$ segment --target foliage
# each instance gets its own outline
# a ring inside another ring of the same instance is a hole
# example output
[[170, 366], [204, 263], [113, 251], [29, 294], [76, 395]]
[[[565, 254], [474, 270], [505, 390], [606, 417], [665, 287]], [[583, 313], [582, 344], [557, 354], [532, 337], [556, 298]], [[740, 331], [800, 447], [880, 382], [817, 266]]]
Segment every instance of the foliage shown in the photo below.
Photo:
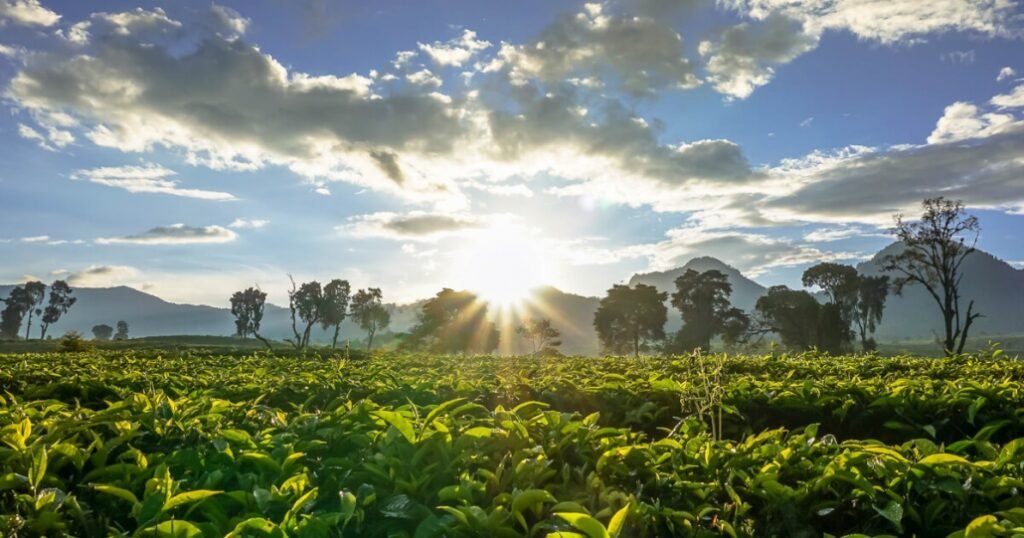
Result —
[[114, 333], [114, 328], [109, 325], [104, 324], [100, 324], [92, 327], [91, 331], [95, 340], [103, 341], [110, 340]]
[[902, 252], [885, 256], [882, 260], [883, 270], [896, 274], [893, 284], [898, 295], [908, 285], [922, 285], [935, 302], [943, 316], [944, 328], [943, 346], [947, 356], [962, 353], [972, 324], [981, 314], [974, 311], [974, 300], [969, 300], [966, 311], [962, 311], [961, 290], [961, 264], [973, 252], [980, 233], [980, 226], [976, 217], [967, 214], [962, 202], [939, 197], [925, 200], [923, 204], [924, 213], [919, 221], [907, 221], [899, 214], [893, 232], [902, 246]]
[[325, 329], [334, 328], [331, 349], [336, 348], [341, 324], [349, 313], [350, 285], [346, 280], [334, 279], [323, 287], [322, 302], [320, 306], [320, 325]]
[[735, 340], [749, 325], [749, 318], [739, 309], [732, 307], [729, 301], [732, 289], [727, 276], [718, 270], [711, 270], [700, 273], [690, 269], [675, 280], [676, 291], [671, 295], [671, 304], [681, 312], [685, 326], [677, 333], [672, 351], [710, 350], [710, 343], [713, 336], [725, 333], [729, 340]]
[[41, 322], [40, 340], [46, 339], [46, 333], [50, 325], [57, 323], [64, 314], [77, 302], [77, 298], [72, 297], [73, 291], [64, 280], [56, 280], [51, 284], [48, 300], [48, 304], [44, 310]]
[[359, 289], [352, 297], [351, 312], [352, 317], [360, 327], [367, 332], [367, 351], [372, 349], [373, 341], [377, 332], [386, 328], [390, 324], [391, 318], [390, 312], [382, 305], [382, 293], [380, 288]]
[[873, 335], [882, 318], [886, 300], [889, 292], [889, 276], [863, 276], [859, 278], [857, 301], [853, 317], [856, 328], [861, 340], [862, 350], [866, 352], [873, 351], [877, 346], [873, 338], [868, 335]]
[[230, 298], [231, 312], [235, 317], [236, 332], [240, 337], [245, 338], [249, 335], [254, 336], [270, 348], [270, 343], [259, 334], [261, 324], [264, 313], [267, 294], [257, 287], [250, 287], [242, 291], [235, 292]]
[[[381, 355], [363, 360], [176, 354], [158, 351], [0, 355], [0, 534], [18, 536], [487, 536], [839, 536], [848, 535], [985, 536], [1012, 535], [1024, 522], [1024, 415], [1018, 412], [1024, 392], [1024, 364], [993, 353], [945, 360], [863, 357], [824, 360], [818, 355], [747, 357], [703, 356], [620, 358], [439, 357], [426, 355]], [[710, 402], [713, 419], [688, 407], [680, 417], [680, 402]]]
[[117, 321], [117, 328], [116, 332], [113, 337], [114, 340], [127, 340], [129, 337], [129, 326], [127, 322], [123, 320]]
[[758, 298], [755, 309], [759, 316], [757, 325], [754, 330], [762, 332], [771, 332], [777, 334], [785, 346], [795, 350], [807, 350], [819, 344], [817, 326], [818, 328], [820, 304], [810, 293], [802, 290], [792, 290], [785, 286], [771, 286], [766, 294]]
[[19, 337], [20, 329], [25, 316], [31, 309], [34, 299], [32, 293], [24, 286], [16, 286], [10, 292], [8, 298], [3, 300], [6, 306], [0, 315], [0, 338], [9, 339], [15, 339]]
[[60, 338], [57, 343], [57, 351], [67, 353], [76, 353], [90, 351], [95, 347], [93, 343], [84, 339], [81, 334], [75, 331], [69, 331]]
[[544, 318], [532, 319], [525, 323], [517, 327], [515, 331], [518, 336], [527, 340], [530, 344], [531, 354], [535, 355], [539, 354], [554, 354], [561, 343], [561, 333], [552, 326], [550, 319]]
[[634, 356], [638, 356], [642, 348], [654, 341], [659, 341], [665, 338], [664, 328], [667, 318], [667, 309], [664, 303], [668, 293], [660, 292], [653, 286], [638, 284], [633, 288], [623, 285], [614, 285], [600, 301], [594, 316], [594, 326], [604, 349], [609, 353], [624, 354], [631, 352]]
[[487, 321], [487, 304], [471, 292], [445, 288], [433, 297], [424, 303], [418, 317], [418, 322], [403, 342], [403, 346], [408, 349], [416, 349], [444, 353], [490, 353], [498, 347], [499, 334], [493, 322]]
[[24, 284], [26, 295], [25, 311], [27, 315], [25, 335], [25, 340], [29, 339], [34, 315], [43, 313], [38, 307], [44, 300], [46, 293], [46, 285], [39, 281], [31, 281]]

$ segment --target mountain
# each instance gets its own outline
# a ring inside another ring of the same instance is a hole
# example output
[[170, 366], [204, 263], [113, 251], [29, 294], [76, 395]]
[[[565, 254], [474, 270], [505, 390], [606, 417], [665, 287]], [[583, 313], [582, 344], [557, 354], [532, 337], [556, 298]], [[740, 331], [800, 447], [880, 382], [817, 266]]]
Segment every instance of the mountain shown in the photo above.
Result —
[[[632, 287], [638, 284], [642, 284], [654, 286], [660, 291], [669, 293], [669, 299], [675, 290], [675, 280], [689, 270], [700, 272], [712, 270], [717, 270], [726, 275], [729, 282], [732, 286], [732, 293], [729, 299], [733, 305], [747, 312], [752, 312], [758, 298], [767, 292], [767, 288], [743, 275], [739, 270], [713, 257], [699, 257], [692, 259], [682, 266], [667, 271], [636, 274], [629, 280], [628, 285]], [[669, 313], [666, 331], [677, 331], [682, 325], [681, 314], [669, 305]]]

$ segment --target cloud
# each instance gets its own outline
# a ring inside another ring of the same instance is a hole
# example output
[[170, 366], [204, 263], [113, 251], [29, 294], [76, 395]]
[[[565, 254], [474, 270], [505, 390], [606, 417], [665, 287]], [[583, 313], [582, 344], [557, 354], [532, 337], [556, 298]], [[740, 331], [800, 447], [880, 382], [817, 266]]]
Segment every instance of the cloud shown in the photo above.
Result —
[[37, 243], [46, 242], [50, 241], [50, 236], [46, 235], [41, 235], [37, 236], [30, 236], [21, 238], [21, 241], [27, 243]]
[[453, 39], [444, 43], [436, 42], [430, 44], [418, 43], [418, 48], [431, 58], [433, 62], [441, 66], [449, 66], [460, 67], [478, 53], [491, 47], [491, 43], [484, 40], [477, 39], [477, 33], [466, 28], [460, 38]]
[[943, 53], [939, 56], [941, 61], [956, 64], [969, 64], [975, 62], [975, 51], [973, 50], [961, 51], [952, 51], [947, 53]]
[[1007, 66], [1002, 68], [999, 72], [996, 79], [997, 82], [1000, 82], [1004, 80], [1010, 79], [1016, 76], [1016, 71], [1012, 68]]
[[627, 93], [637, 96], [649, 95], [658, 90], [668, 88], [690, 88], [700, 85], [692, 65], [682, 54], [683, 38], [668, 25], [650, 16], [630, 16], [611, 13], [601, 3], [587, 3], [581, 12], [560, 17], [548, 26], [531, 42], [521, 45], [502, 43], [495, 59], [486, 68], [486, 72], [505, 71], [514, 83], [524, 84], [532, 80], [557, 83], [573, 77], [613, 80]]
[[155, 164], [147, 164], [143, 166], [103, 167], [91, 169], [83, 169], [75, 171], [71, 177], [76, 180], [84, 180], [98, 184], [122, 189], [132, 193], [153, 193], [166, 194], [183, 197], [207, 200], [224, 201], [237, 200], [231, 193], [196, 189], [180, 188], [179, 182], [170, 178], [176, 175], [176, 172]]
[[1023, 123], [1010, 114], [990, 113], [980, 113], [978, 107], [972, 104], [964, 102], [957, 102], [946, 107], [944, 114], [938, 121], [935, 128], [926, 141], [930, 144], [937, 144], [955, 142], [975, 138], [981, 138], [988, 137], [1012, 130], [1018, 130], [1024, 127]]
[[844, 226], [840, 227], [819, 228], [804, 235], [803, 240], [811, 243], [832, 242], [858, 237], [888, 237], [887, 235], [871, 232], [861, 227], [855, 226]]
[[232, 242], [237, 238], [237, 234], [232, 230], [219, 226], [191, 227], [181, 223], [153, 228], [141, 234], [120, 237], [100, 238], [95, 241], [99, 244], [123, 244], [158, 245], [208, 244]]
[[732, 98], [744, 99], [750, 96], [756, 88], [767, 84], [774, 75], [775, 67], [788, 63], [817, 46], [820, 36], [806, 31], [802, 22], [786, 15], [772, 13], [762, 21], [736, 25], [725, 30], [717, 41], [703, 41], [698, 49], [707, 62], [705, 68], [709, 75], [708, 79], [716, 90]]
[[996, 95], [990, 100], [990, 104], [994, 105], [1001, 108], [1019, 108], [1024, 107], [1024, 84], [1020, 84], [1011, 93]]
[[141, 273], [137, 268], [125, 265], [92, 265], [84, 269], [69, 274], [66, 279], [69, 285], [76, 287], [107, 287], [123, 285], [138, 278]]
[[367, 238], [375, 237], [398, 240], [431, 241], [444, 237], [479, 230], [487, 225], [486, 218], [463, 215], [453, 215], [413, 211], [408, 213], [381, 212], [350, 217], [348, 223], [335, 227], [338, 231], [351, 236]]
[[52, 26], [58, 23], [61, 16], [55, 12], [45, 7], [37, 0], [0, 0], [0, 27], [6, 22], [22, 26]]
[[240, 229], [257, 229], [262, 228], [269, 224], [270, 220], [260, 219], [248, 219], [236, 218], [232, 223], [228, 225], [229, 228]]

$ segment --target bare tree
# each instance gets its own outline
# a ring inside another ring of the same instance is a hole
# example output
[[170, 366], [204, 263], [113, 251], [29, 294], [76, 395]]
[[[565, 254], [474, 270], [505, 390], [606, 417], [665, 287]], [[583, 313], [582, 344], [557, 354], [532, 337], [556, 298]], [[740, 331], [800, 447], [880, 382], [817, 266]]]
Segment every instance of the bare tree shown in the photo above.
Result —
[[903, 252], [885, 256], [881, 261], [883, 270], [898, 275], [893, 280], [894, 289], [898, 295], [907, 285], [920, 285], [924, 287], [940, 309], [944, 323], [944, 350], [947, 355], [962, 354], [972, 323], [982, 315], [974, 311], [974, 301], [970, 299], [964, 312], [961, 306], [962, 263], [973, 252], [980, 233], [980, 226], [977, 218], [966, 213], [962, 202], [939, 197], [925, 200], [923, 204], [924, 213], [918, 222], [905, 221], [902, 215], [896, 215], [896, 225], [892, 232], [903, 245]]

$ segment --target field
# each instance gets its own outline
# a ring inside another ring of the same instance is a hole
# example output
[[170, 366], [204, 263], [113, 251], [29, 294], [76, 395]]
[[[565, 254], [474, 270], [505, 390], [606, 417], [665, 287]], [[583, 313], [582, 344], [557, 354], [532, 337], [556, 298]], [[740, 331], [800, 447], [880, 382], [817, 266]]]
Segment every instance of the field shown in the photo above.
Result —
[[920, 536], [1009, 536], [1024, 532], [1024, 364], [995, 352], [953, 359], [797, 356], [558, 359], [385, 355], [318, 358], [181, 352], [108, 350], [77, 354], [0, 354], [0, 534], [18, 536], [535, 536], [544, 537], [913, 535]]

